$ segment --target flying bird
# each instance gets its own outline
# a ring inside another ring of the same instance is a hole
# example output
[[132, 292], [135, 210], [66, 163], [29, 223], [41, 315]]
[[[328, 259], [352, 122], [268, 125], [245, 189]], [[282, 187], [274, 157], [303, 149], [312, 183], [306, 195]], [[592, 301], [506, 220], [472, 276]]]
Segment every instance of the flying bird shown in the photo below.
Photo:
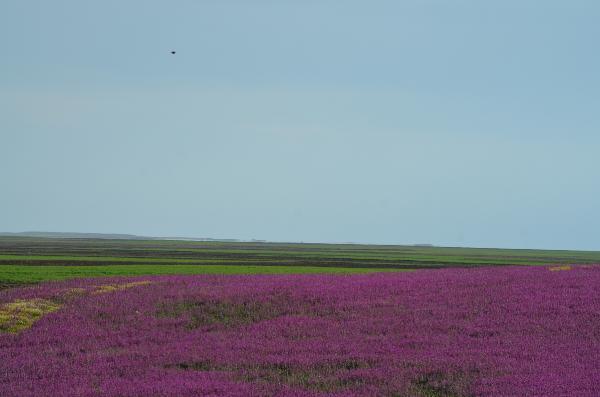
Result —
[[171, 51], [170, 53], [174, 55], [175, 53], [176, 55], [176, 51]]

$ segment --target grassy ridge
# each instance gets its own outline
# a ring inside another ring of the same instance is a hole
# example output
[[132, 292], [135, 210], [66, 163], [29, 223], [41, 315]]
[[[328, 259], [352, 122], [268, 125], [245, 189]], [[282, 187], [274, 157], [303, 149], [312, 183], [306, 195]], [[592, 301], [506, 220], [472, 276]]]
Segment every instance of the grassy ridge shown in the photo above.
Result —
[[[403, 255], [368, 253], [364, 254], [327, 252], [270, 252], [262, 251], [258, 253], [237, 250], [235, 251], [210, 251], [212, 257], [207, 259], [201, 258], [196, 259], [173, 257], [158, 258], [138, 257], [84, 256], [62, 255], [0, 255], [0, 264], [7, 263], [38, 264], [44, 262], [67, 262], [71, 263], [86, 262], [160, 263], [158, 264], [177, 263], [204, 264], [209, 263], [238, 264], [245, 264], [249, 262], [272, 262], [276, 264], [285, 261], [289, 262], [295, 260], [299, 262], [315, 261], [315, 265], [324, 266], [328, 262], [338, 260], [352, 262], [376, 264], [380, 262], [387, 266], [410, 264], [452, 265], [521, 265], [552, 264], [567, 263], [597, 263], [600, 258], [591, 257], [563, 256], [553, 256], [530, 257], [478, 255], [463, 256], [457, 255]], [[188, 253], [193, 251], [183, 251]]]
[[341, 266], [340, 262], [346, 263], [350, 268], [354, 265], [380, 267], [379, 264], [389, 267], [417, 264], [444, 266], [449, 265], [506, 265], [519, 264], [524, 265], [574, 263], [600, 263], [600, 252], [488, 249], [392, 246], [332, 245], [310, 244], [277, 244], [152, 241], [131, 241], [113, 240], [109, 242], [94, 240], [78, 240], [70, 241], [54, 239], [43, 241], [26, 241], [15, 239], [0, 238], [0, 263], [39, 264], [61, 261], [75, 262], [113, 262], [200, 263], [241, 264], [252, 262], [297, 264], [307, 266]]
[[280, 273], [338, 273], [454, 267], [522, 265], [581, 264], [600, 263], [600, 252], [580, 251], [526, 250], [439, 247], [345, 244], [246, 243], [237, 242], [150, 240], [65, 239], [55, 238], [17, 237], [0, 237], [0, 285], [77, 277], [89, 277], [115, 275], [221, 273], [226, 274]]

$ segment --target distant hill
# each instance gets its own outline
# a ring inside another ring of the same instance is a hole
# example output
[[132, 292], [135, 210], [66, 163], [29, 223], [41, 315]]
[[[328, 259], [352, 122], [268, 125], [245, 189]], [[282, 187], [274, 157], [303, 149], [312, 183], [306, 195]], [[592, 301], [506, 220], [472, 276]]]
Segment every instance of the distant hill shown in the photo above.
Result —
[[118, 234], [96, 233], [83, 233], [61, 232], [49, 232], [30, 231], [14, 233], [8, 232], [0, 233], [0, 237], [29, 237], [46, 238], [69, 239], [101, 239], [124, 240], [170, 240], [193, 241], [210, 241], [233, 242], [240, 241], [236, 239], [225, 239], [203, 238], [175, 237], [157, 237], [141, 236], [129, 234]]
[[28, 232], [8, 233], [0, 233], [0, 236], [28, 237], [51, 238], [69, 238], [92, 239], [152, 239], [154, 238], [127, 234], [115, 234], [93, 233], [80, 233], [58, 232], [45, 232], [32, 231]]

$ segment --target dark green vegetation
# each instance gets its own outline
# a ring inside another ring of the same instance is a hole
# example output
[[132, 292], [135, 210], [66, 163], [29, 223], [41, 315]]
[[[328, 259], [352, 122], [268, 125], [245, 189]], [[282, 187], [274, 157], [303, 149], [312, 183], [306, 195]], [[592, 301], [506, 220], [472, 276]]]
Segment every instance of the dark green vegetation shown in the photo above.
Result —
[[275, 273], [353, 273], [357, 272], [410, 270], [428, 268], [517, 265], [534, 265], [588, 263], [600, 263], [600, 252], [490, 249], [428, 247], [424, 246], [397, 246], [342, 244], [255, 243], [203, 241], [76, 239], [44, 238], [7, 236], [0, 238], [0, 287], [16, 284], [80, 277], [123, 275], [219, 273], [224, 274]]

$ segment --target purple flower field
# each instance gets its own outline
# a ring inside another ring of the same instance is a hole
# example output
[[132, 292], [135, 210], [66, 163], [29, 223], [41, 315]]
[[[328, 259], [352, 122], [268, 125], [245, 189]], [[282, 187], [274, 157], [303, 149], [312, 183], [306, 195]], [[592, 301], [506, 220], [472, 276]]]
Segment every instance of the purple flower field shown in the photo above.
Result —
[[552, 269], [545, 267], [518, 267], [486, 269], [450, 269], [435, 271], [358, 275], [195, 276], [172, 276], [78, 280], [47, 283], [34, 287], [0, 291], [0, 396], [423, 396], [600, 396], [600, 267], [575, 266]]

